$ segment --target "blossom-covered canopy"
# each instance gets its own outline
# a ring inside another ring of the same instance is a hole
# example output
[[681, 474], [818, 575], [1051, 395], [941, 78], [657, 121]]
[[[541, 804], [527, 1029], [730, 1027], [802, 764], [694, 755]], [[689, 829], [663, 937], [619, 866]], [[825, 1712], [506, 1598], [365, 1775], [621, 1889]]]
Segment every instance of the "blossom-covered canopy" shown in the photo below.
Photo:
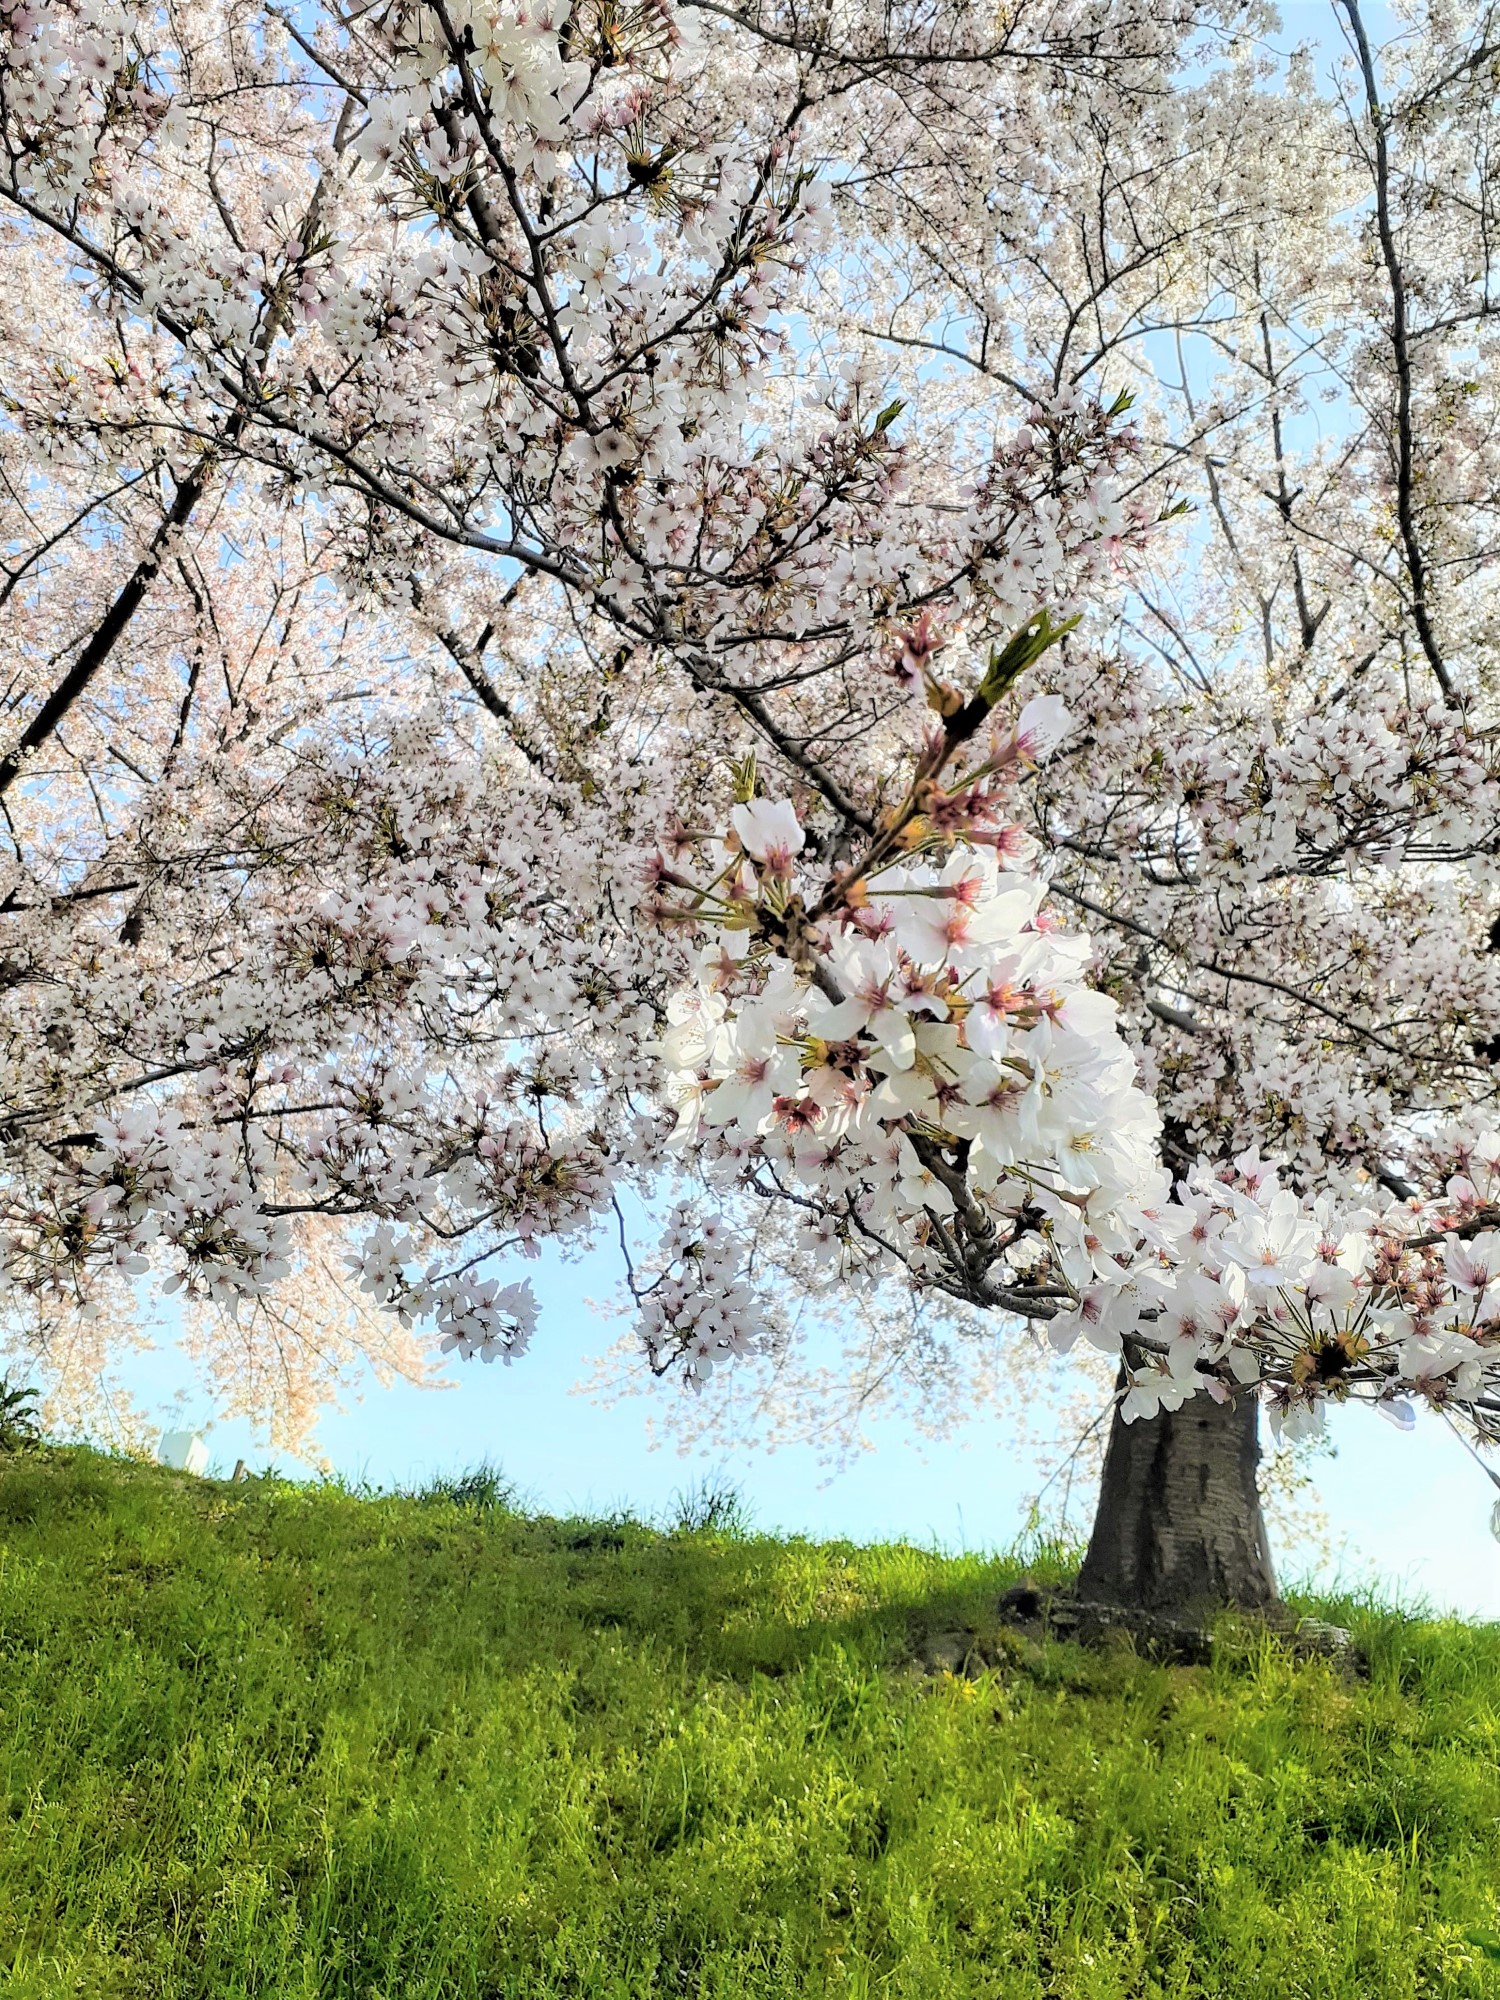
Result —
[[[887, 1300], [883, 1351], [922, 1359], [930, 1314], [995, 1315], [1126, 1354], [1126, 1414], [1257, 1393], [1296, 1431], [1334, 1395], [1442, 1405], [1488, 1433], [1500, 1359], [1493, 1065], [1500, 1054], [1495, 784], [1492, 26], [1487, 9], [1436, 4], [1383, 56], [1344, 0], [1349, 59], [1331, 86], [1253, 4], [1023, 0], [1007, 9], [421, 0], [280, 8], [259, 0], [0, 0], [0, 646], [0, 1241], [12, 1332], [77, 1404], [153, 1285], [185, 1293], [223, 1395], [298, 1434], [351, 1357], [420, 1372], [422, 1327], [465, 1355], [514, 1357], [533, 1332], [525, 1255], [618, 1235], [647, 1360], [701, 1387], [726, 1358], [785, 1355], [799, 1298]], [[626, 1214], [666, 1219], [655, 1259], [630, 1259]]]

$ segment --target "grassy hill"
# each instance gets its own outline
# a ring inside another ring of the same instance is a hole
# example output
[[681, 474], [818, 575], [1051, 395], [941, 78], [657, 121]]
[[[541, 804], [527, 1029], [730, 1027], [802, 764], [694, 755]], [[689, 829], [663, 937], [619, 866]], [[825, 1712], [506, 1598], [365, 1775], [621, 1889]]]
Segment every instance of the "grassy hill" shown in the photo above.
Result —
[[[7, 1999], [275, 1996], [275, 2000], [520, 2000], [835, 1995], [887, 2000], [1117, 2000], [1117, 1996], [1500, 1996], [1500, 1631], [1324, 1606], [1354, 1626], [1372, 1665], [1362, 1682], [1255, 1637], [1227, 1638], [1211, 1668], [1170, 1668], [997, 1634], [991, 1607], [1016, 1568], [978, 1557], [536, 1518], [439, 1495], [396, 1500], [257, 1480], [231, 1487], [75, 1451], [0, 1465], [0, 1993]], [[933, 1675], [911, 1665], [925, 1634], [973, 1626], [991, 1666]]]

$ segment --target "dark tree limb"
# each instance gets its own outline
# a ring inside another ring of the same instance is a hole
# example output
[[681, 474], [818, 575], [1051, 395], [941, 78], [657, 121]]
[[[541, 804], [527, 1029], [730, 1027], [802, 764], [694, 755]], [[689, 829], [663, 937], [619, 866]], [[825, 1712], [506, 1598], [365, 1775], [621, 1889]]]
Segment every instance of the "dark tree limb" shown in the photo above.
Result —
[[71, 668], [28, 723], [15, 748], [0, 759], [0, 797], [6, 792], [22, 770], [25, 758], [52, 737], [110, 656], [157, 577], [163, 559], [177, 533], [186, 525], [210, 483], [219, 454], [212, 447], [179, 485], [173, 502], [154, 534], [146, 552], [104, 616], [89, 643], [78, 653]]
[[1410, 610], [1420, 646], [1447, 702], [1456, 704], [1456, 693], [1432, 626], [1428, 601], [1428, 572], [1415, 521], [1415, 452], [1412, 425], [1412, 376], [1406, 284], [1391, 217], [1387, 113], [1380, 97], [1372, 51], [1358, 0], [1342, 0], [1361, 67], [1374, 150], [1373, 165], [1377, 231], [1391, 295], [1390, 339], [1397, 386], [1397, 404], [1392, 450], [1395, 463], [1397, 520], [1410, 584]]

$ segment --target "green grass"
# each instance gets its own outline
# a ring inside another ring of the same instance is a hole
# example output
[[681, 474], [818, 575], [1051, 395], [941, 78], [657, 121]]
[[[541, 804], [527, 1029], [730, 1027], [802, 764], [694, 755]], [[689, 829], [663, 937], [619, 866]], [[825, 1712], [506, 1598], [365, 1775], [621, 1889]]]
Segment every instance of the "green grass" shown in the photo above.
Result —
[[1016, 1644], [978, 1678], [922, 1677], [907, 1664], [922, 1633], [968, 1623], [984, 1631], [1015, 1565], [982, 1557], [755, 1537], [719, 1508], [729, 1532], [531, 1519], [512, 1511], [498, 1479], [406, 1500], [281, 1484], [204, 1482], [79, 1451], [4, 1462], [0, 1493], [0, 1993], [10, 2000], [66, 1995], [368, 2000], [796, 1996], [1104, 2000], [1104, 1996], [1500, 1996], [1500, 1631], [1346, 1606], [1318, 1607], [1354, 1626], [1372, 1661], [1366, 1682], [1248, 1636], [1205, 1669]]

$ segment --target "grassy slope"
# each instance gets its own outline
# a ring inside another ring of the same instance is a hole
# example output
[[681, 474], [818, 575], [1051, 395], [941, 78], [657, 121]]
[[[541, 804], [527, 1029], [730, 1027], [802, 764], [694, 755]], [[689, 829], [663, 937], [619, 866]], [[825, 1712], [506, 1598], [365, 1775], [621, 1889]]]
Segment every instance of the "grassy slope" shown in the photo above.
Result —
[[1249, 1641], [1212, 1669], [1171, 1669], [1059, 1647], [1030, 1652], [975, 1680], [902, 1673], [914, 1632], [984, 1621], [1008, 1566], [911, 1550], [597, 1529], [453, 1506], [252, 1483], [231, 1488], [75, 1452], [0, 1469], [0, 1995], [43, 1996], [402, 1996], [922, 1996], [1317, 1996], [1500, 1995], [1500, 1833], [1500, 1630], [1353, 1616], [1374, 1663], [1368, 1684]]

